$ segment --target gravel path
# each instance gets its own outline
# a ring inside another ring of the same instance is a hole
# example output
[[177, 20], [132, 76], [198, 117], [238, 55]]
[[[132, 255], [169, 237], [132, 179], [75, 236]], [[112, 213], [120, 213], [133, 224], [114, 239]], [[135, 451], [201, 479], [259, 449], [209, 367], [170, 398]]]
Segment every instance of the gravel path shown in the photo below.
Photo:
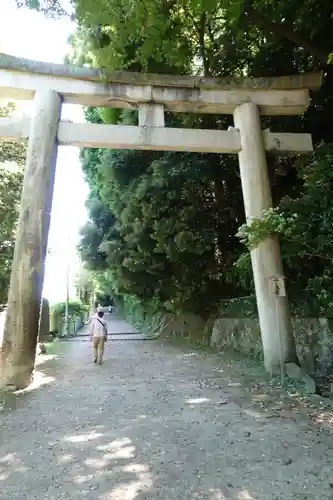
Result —
[[[109, 342], [103, 366], [92, 365], [89, 341], [56, 342], [52, 347], [54, 354], [39, 357], [35, 385], [44, 384], [7, 401], [7, 408], [0, 413], [0, 500], [37, 500], [86, 499], [93, 500], [145, 500], [152, 499], [175, 500], [210, 499], [214, 500], [333, 499], [333, 466], [331, 438], [321, 439], [317, 428], [300, 415], [293, 418], [272, 418], [252, 412], [242, 399], [243, 391], [237, 382], [237, 374], [226, 373], [219, 357], [189, 350], [185, 352], [159, 341], [127, 341]], [[221, 388], [205, 386], [205, 379], [218, 380]]]

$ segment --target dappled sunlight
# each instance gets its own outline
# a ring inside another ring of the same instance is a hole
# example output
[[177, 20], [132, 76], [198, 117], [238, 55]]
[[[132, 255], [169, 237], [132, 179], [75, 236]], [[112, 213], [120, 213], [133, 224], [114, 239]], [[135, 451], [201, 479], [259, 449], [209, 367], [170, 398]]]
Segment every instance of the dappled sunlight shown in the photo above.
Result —
[[73, 482], [78, 485], [83, 485], [89, 481], [92, 481], [97, 479], [96, 475], [92, 474], [88, 474], [86, 475], [80, 475], [73, 477]]
[[64, 441], [74, 443], [82, 443], [91, 441], [99, 438], [103, 436], [103, 434], [101, 433], [97, 433], [93, 431], [88, 434], [85, 434], [70, 436], [64, 438]]
[[5, 464], [13, 466], [17, 466], [20, 465], [20, 461], [17, 457], [17, 454], [15, 453], [10, 453], [1, 458], [0, 459], [0, 464]]
[[15, 394], [25, 394], [37, 389], [48, 384], [50, 384], [56, 381], [56, 377], [49, 376], [40, 371], [36, 370], [35, 370], [31, 384], [24, 389], [19, 390], [15, 391]]
[[113, 451], [120, 448], [124, 446], [127, 446], [132, 444], [132, 442], [131, 440], [127, 438], [122, 438], [124, 439], [119, 439], [115, 440], [103, 445], [99, 445], [97, 446], [97, 450], [104, 451]]
[[191, 405], [206, 403], [211, 402], [211, 399], [204, 397], [199, 397], [197, 398], [193, 398], [185, 400], [185, 403]]
[[134, 458], [136, 450], [135, 446], [128, 445], [120, 448], [109, 453], [105, 454], [105, 458], [109, 460], [116, 459], [121, 459], [121, 458], [125, 459]]
[[128, 472], [144, 473], [148, 473], [149, 471], [148, 467], [145, 465], [138, 463], [134, 463], [123, 467], [123, 471]]
[[109, 464], [109, 457], [110, 456], [106, 455], [102, 458], [89, 458], [85, 459], [84, 463], [88, 466], [92, 468], [99, 469], [101, 469]]
[[210, 489], [209, 491], [210, 495], [210, 498], [213, 500], [227, 500], [227, 497], [224, 495], [220, 489]]
[[330, 427], [332, 427], [333, 425], [333, 414], [332, 412], [326, 413], [328, 412], [318, 412], [312, 419], [314, 423], [323, 425], [324, 424]]
[[246, 409], [245, 408], [244, 413], [254, 418], [255, 419], [261, 420], [266, 418], [266, 414], [265, 413], [261, 413], [257, 411], [255, 411], [251, 409]]
[[54, 360], [58, 358], [58, 355], [52, 354], [43, 354], [36, 356], [35, 366], [38, 366], [43, 364], [49, 361]]
[[75, 457], [71, 454], [63, 454], [65, 455], [60, 455], [57, 459], [58, 466], [59, 465], [64, 465], [70, 463], [73, 459]]
[[131, 473], [135, 473], [136, 477], [134, 480], [122, 483], [118, 485], [108, 493], [101, 496], [101, 500], [134, 500], [139, 498], [138, 496], [144, 492], [149, 490], [153, 485], [153, 476], [149, 471], [148, 467], [142, 464], [130, 464], [122, 469], [124, 472]]
[[28, 468], [24, 466], [22, 462], [17, 456], [17, 454], [13, 453], [12, 454], [8, 454], [1, 458], [0, 461], [0, 465], [3, 465], [3, 467], [0, 467], [0, 475], [4, 481], [9, 478], [10, 472], [11, 471], [5, 472], [9, 469], [14, 470], [15, 468], [15, 473], [24, 473], [28, 471]]
[[255, 497], [252, 496], [248, 491], [249, 490], [242, 490], [242, 491], [238, 493], [238, 500], [255, 500]]
[[[313, 470], [317, 475], [319, 493], [330, 488], [327, 484], [331, 469], [329, 458], [324, 465], [323, 472], [319, 471], [318, 456], [328, 454], [325, 443], [316, 445], [316, 436], [312, 439], [311, 429], [301, 434], [293, 422], [275, 420], [275, 412], [266, 413], [260, 407], [266, 397], [261, 385], [255, 386], [255, 393], [249, 390], [244, 399], [239, 387], [242, 379], [235, 374], [224, 377], [221, 370], [217, 370], [193, 357], [175, 359], [172, 353], [164, 362], [157, 351], [156, 356], [146, 347], [124, 345], [119, 348], [123, 358], [113, 351], [109, 369], [95, 367], [89, 357], [91, 353], [82, 341], [65, 346], [70, 354], [63, 354], [54, 362], [55, 356], [50, 356], [50, 365], [40, 364], [37, 370], [55, 376], [56, 382], [24, 398], [26, 405], [20, 404], [16, 412], [3, 414], [6, 419], [1, 433], [0, 494], [9, 499], [22, 492], [37, 499], [58, 498], [101, 500], [139, 500], [160, 498], [173, 500], [185, 498], [219, 500], [265, 500], [270, 497], [273, 483], [277, 496], [282, 498], [286, 489], [295, 485]], [[298, 460], [302, 453], [307, 455], [305, 465]], [[320, 423], [323, 419], [322, 411], [314, 415]], [[134, 371], [132, 367], [139, 357], [141, 361]]]

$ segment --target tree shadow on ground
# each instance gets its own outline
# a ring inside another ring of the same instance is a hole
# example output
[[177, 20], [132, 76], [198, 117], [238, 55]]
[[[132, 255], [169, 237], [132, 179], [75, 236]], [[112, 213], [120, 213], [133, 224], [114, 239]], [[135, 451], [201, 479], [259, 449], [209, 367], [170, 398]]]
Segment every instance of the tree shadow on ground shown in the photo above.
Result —
[[[180, 461], [174, 464], [173, 474], [161, 467], [157, 470], [141, 457], [139, 449], [129, 437], [116, 437], [117, 433], [106, 426], [99, 425], [73, 434], [66, 435], [58, 441], [45, 442], [32, 452], [32, 447], [22, 452], [13, 451], [0, 457], [0, 487], [2, 492], [10, 491], [10, 497], [0, 496], [0, 498], [41, 499], [69, 499], [84, 498], [104, 500], [138, 500], [169, 499], [236, 500], [253, 500], [257, 499], [245, 488], [233, 489], [230, 481], [226, 488], [214, 487], [200, 487], [200, 476], [188, 483], [182, 479], [182, 469], [184, 465]], [[183, 481], [185, 486], [184, 491], [180, 485]], [[154, 486], [158, 474], [158, 486]], [[43, 456], [42, 464], [40, 455]]]
[[65, 351], [65, 346], [60, 342], [55, 342], [49, 350], [47, 354], [42, 354], [36, 355], [35, 367], [31, 382], [27, 388], [15, 391], [0, 389], [0, 413], [14, 410], [20, 407], [25, 401], [31, 397], [31, 393], [46, 385], [51, 385], [56, 382], [57, 377], [62, 370], [63, 359]]
[[284, 377], [284, 383], [281, 388], [280, 375], [272, 378], [266, 372], [262, 361], [251, 358], [229, 349], [219, 353], [209, 347], [191, 344], [183, 339], [166, 339], [165, 344], [179, 349], [187, 356], [209, 357], [211, 361], [217, 365], [214, 376], [205, 377], [201, 383], [208, 387], [219, 389], [227, 387], [239, 392], [239, 401], [249, 406], [251, 412], [260, 418], [271, 415], [287, 419], [297, 419], [301, 415], [309, 420], [321, 430], [326, 430], [330, 435], [333, 431], [333, 401], [316, 394], [311, 394], [306, 391], [303, 383]]
[[[312, 490], [322, 500], [329, 500], [329, 487], [325, 481], [331, 469], [327, 457], [327, 445], [322, 443], [315, 448], [313, 431], [302, 429], [300, 435], [294, 423], [263, 422], [246, 413], [235, 400], [240, 393], [236, 376], [228, 375], [219, 361], [194, 354], [145, 344], [118, 344], [108, 351], [104, 366], [92, 365], [90, 346], [79, 342], [59, 351], [55, 359], [45, 359], [38, 365], [46, 376], [54, 376], [54, 381], [33, 391], [15, 411], [3, 413], [0, 417], [0, 500], [52, 500], [88, 498], [92, 500], [196, 500], [242, 500], [313, 499]], [[216, 379], [221, 386], [224, 378], [224, 388], [206, 387], [204, 381]], [[304, 492], [304, 484], [312, 489]], [[325, 461], [317, 460], [325, 454]], [[291, 464], [284, 461], [291, 457]]]

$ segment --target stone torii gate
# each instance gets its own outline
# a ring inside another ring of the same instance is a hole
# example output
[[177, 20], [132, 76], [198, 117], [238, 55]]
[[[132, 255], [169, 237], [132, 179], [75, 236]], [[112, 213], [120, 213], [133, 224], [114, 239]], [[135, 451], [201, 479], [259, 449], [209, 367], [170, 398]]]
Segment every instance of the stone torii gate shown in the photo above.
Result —
[[[307, 109], [309, 104], [309, 91], [321, 87], [322, 74], [305, 74], [286, 77], [233, 80], [198, 77], [145, 74], [117, 72], [107, 75], [98, 70], [37, 62], [0, 54], [0, 98], [18, 100], [34, 100], [34, 113], [31, 119], [0, 119], [0, 135], [5, 141], [28, 139], [28, 147], [19, 222], [12, 269], [6, 322], [2, 350], [2, 385], [27, 386], [33, 370], [44, 275], [44, 268], [49, 228], [58, 144], [82, 147], [201, 152], [238, 154], [246, 218], [260, 217], [263, 210], [272, 207], [272, 200], [265, 151], [306, 153], [312, 151], [311, 135], [262, 131], [260, 116], [287, 115], [300, 115]], [[281, 297], [276, 308], [276, 299], [270, 288], [270, 277], [283, 274], [278, 239], [268, 236], [251, 254], [257, 302], [266, 368], [271, 372], [280, 366], [280, 354], [283, 362], [294, 361], [295, 355], [287, 297]], [[139, 126], [134, 126], [65, 122], [60, 120], [62, 103], [72, 103], [88, 106], [139, 109]], [[164, 111], [216, 114], [234, 114], [234, 127], [226, 131], [165, 128]]]

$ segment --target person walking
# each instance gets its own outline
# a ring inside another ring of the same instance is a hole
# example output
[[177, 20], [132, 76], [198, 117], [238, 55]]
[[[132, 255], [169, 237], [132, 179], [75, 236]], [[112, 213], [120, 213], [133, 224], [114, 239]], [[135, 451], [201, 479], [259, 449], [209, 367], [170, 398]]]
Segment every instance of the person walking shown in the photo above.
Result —
[[93, 317], [91, 322], [90, 329], [90, 338], [93, 347], [94, 363], [102, 364], [105, 344], [107, 340], [107, 323], [103, 317], [105, 312], [101, 309], [97, 311], [97, 316]]

